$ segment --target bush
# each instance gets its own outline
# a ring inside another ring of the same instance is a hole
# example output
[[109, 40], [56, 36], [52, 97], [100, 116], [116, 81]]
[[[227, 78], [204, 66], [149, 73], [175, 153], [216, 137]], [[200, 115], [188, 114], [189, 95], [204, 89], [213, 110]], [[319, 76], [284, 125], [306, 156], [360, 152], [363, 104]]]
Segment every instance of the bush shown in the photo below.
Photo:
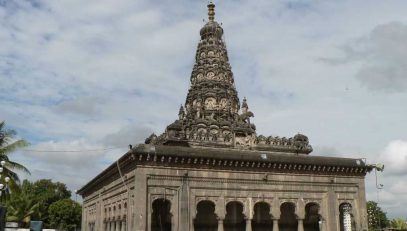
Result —
[[81, 205], [78, 203], [70, 199], [63, 199], [58, 201], [51, 204], [48, 209], [49, 219], [50, 226], [57, 229], [70, 231], [75, 229], [75, 227], [80, 227], [81, 221]]

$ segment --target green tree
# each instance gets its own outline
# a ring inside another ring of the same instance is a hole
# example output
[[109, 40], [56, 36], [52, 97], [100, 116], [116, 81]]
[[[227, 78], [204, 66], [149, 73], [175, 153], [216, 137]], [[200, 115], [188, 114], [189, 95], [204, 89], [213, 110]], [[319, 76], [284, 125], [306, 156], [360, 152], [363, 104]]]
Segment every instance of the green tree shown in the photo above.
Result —
[[76, 227], [80, 227], [81, 221], [81, 208], [80, 204], [70, 199], [65, 199], [55, 202], [49, 206], [49, 212], [48, 210], [49, 216], [50, 226], [58, 229], [68, 231], [75, 230]]
[[38, 212], [39, 204], [40, 203], [35, 203], [29, 196], [23, 193], [16, 193], [18, 194], [13, 194], [13, 195], [7, 203], [7, 221], [12, 222], [18, 222], [20, 227], [27, 227], [30, 221], [31, 221], [31, 217]]
[[40, 220], [44, 222], [44, 228], [51, 228], [49, 219], [49, 215], [48, 213], [50, 205], [54, 203], [63, 199], [71, 198], [71, 192], [67, 188], [65, 184], [58, 182], [53, 182], [49, 179], [41, 179], [34, 182], [27, 181], [29, 180], [24, 180], [21, 186], [21, 191], [32, 198], [34, 202], [39, 203], [39, 205], [37, 213], [33, 214], [32, 219], [35, 220]]
[[391, 228], [400, 229], [407, 229], [407, 222], [401, 218], [398, 218], [391, 220], [390, 223]]
[[15, 186], [20, 183], [20, 179], [18, 175], [15, 171], [18, 170], [30, 174], [29, 170], [24, 166], [18, 163], [13, 161], [9, 158], [10, 154], [21, 148], [28, 146], [29, 144], [28, 142], [22, 139], [18, 140], [15, 140], [16, 132], [11, 129], [7, 129], [3, 120], [0, 124], [0, 161], [6, 161], [6, 165], [4, 166], [3, 173], [3, 177], [9, 176], [11, 180], [10, 183], [12, 188], [16, 188]]
[[368, 201], [367, 204], [368, 220], [368, 224], [369, 230], [375, 230], [382, 229], [389, 226], [389, 221], [385, 212], [378, 206], [376, 202], [372, 201]]

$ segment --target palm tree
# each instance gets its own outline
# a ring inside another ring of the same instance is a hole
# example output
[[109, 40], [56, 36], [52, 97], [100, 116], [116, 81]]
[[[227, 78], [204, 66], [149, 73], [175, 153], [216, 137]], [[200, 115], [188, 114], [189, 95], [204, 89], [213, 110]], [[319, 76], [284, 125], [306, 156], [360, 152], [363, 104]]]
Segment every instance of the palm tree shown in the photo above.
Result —
[[18, 170], [30, 174], [29, 170], [24, 166], [14, 161], [10, 160], [9, 155], [18, 149], [28, 146], [29, 144], [28, 142], [22, 139], [18, 140], [14, 139], [16, 132], [11, 129], [6, 129], [4, 120], [0, 124], [0, 161], [6, 161], [6, 165], [4, 166], [3, 173], [4, 173], [3, 177], [9, 176], [11, 180], [10, 182], [12, 189], [15, 185], [20, 183], [20, 179], [15, 170]]
[[390, 224], [392, 228], [399, 229], [407, 229], [407, 225], [406, 220], [405, 222], [402, 218], [399, 218], [391, 220]]
[[9, 222], [17, 222], [19, 225], [19, 227], [26, 227], [31, 220], [31, 217], [38, 212], [39, 204], [40, 203], [35, 203], [30, 197], [23, 193], [19, 193], [17, 196], [13, 196], [11, 200], [7, 202], [7, 210], [8, 208], [6, 220]]

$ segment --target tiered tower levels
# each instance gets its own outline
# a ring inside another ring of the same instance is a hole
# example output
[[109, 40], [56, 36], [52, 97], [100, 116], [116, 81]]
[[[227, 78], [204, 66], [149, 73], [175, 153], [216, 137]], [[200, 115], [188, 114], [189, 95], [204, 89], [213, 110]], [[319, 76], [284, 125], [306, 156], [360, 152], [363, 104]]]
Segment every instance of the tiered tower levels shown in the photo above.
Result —
[[167, 126], [165, 133], [158, 137], [153, 134], [145, 142], [167, 145], [177, 145], [193, 147], [218, 147], [233, 148], [308, 154], [313, 150], [308, 143], [308, 139], [305, 135], [298, 134], [292, 138], [266, 137], [261, 135], [257, 137], [255, 125], [250, 122], [250, 118], [254, 115], [249, 109], [246, 99], [244, 99], [241, 106], [238, 97], [225, 43], [223, 39], [223, 29], [214, 19], [215, 12], [213, 3], [208, 3], [208, 9], [209, 21], [204, 25], [200, 31], [201, 40], [198, 45], [195, 58], [195, 62], [190, 79], [190, 86], [185, 103], [185, 107], [181, 105], [179, 112], [179, 118], [173, 123]]

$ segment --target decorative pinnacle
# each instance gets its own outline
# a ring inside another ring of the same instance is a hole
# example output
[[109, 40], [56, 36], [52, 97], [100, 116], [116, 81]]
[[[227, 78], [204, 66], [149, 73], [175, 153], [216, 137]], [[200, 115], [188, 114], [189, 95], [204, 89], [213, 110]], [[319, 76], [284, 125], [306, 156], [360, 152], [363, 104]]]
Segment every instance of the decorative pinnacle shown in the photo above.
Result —
[[215, 11], [215, 4], [211, 1], [210, 1], [207, 6], [208, 8], [208, 18], [210, 22], [213, 22], [214, 21]]

